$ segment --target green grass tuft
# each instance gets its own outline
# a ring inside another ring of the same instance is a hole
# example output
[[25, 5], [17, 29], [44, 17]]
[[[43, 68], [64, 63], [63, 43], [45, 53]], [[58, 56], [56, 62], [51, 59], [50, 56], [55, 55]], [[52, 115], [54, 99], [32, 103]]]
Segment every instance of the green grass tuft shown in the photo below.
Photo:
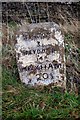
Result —
[[53, 87], [50, 93], [47, 89], [48, 88], [41, 90], [32, 88], [28, 88], [28, 87], [23, 85], [21, 82], [17, 81], [17, 77], [9, 70], [4, 67], [3, 68], [3, 102], [3, 120], [45, 120], [51, 120], [59, 118], [59, 119], [62, 118], [66, 119], [71, 118], [79, 118], [79, 108], [80, 110], [79, 101], [79, 97], [77, 96], [73, 93], [67, 93], [69, 92], [62, 93], [60, 88], [55, 87], [54, 89]]

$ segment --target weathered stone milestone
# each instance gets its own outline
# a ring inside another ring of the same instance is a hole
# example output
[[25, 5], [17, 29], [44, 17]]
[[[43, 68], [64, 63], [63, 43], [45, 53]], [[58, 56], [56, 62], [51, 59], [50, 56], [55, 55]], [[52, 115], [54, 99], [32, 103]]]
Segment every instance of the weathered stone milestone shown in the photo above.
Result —
[[22, 82], [28, 85], [34, 86], [37, 85], [46, 85], [53, 84], [59, 86], [65, 86], [66, 81], [65, 72], [65, 62], [64, 45], [64, 38], [58, 25], [53, 22], [46, 22], [47, 23], [28, 24], [30, 25], [23, 26], [21, 27], [16, 36], [17, 42], [15, 46], [17, 62], [20, 78]]

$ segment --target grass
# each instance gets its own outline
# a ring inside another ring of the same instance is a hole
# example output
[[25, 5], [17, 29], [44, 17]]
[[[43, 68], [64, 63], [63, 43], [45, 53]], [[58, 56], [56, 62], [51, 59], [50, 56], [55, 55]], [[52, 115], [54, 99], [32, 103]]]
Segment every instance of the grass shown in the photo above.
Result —
[[8, 69], [4, 67], [3, 68], [3, 100], [2, 98], [3, 104], [3, 120], [45, 120], [51, 120], [59, 118], [59, 119], [61, 118], [66, 119], [70, 118], [71, 119], [75, 118], [79, 118], [79, 108], [80, 110], [79, 101], [79, 96], [77, 96], [73, 93], [69, 93], [67, 92], [63, 93], [61, 89], [56, 87], [49, 90], [49, 88], [45, 87], [44, 89], [38, 88], [30, 88], [24, 85], [19, 81], [18, 80], [16, 75], [14, 74]]
[[14, 21], [10, 21], [9, 23], [9, 27], [10, 27], [15, 29], [17, 25], [18, 24]]

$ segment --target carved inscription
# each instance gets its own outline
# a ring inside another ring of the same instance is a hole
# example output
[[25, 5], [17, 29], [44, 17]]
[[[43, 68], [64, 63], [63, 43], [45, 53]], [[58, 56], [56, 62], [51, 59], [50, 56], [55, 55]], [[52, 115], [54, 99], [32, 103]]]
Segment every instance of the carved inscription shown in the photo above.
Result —
[[26, 29], [25, 26], [22, 28], [20, 28], [19, 34], [16, 36], [17, 40], [16, 47], [15, 45], [16, 51], [16, 55], [18, 67], [19, 72], [20, 76], [20, 77], [22, 81], [23, 82], [28, 85], [34, 86], [35, 85], [47, 85], [53, 83], [60, 86], [64, 86], [63, 85], [65, 81], [65, 67], [64, 50], [64, 40], [59, 27], [58, 25], [52, 22], [53, 23], [43, 23], [28, 25], [27, 25]]

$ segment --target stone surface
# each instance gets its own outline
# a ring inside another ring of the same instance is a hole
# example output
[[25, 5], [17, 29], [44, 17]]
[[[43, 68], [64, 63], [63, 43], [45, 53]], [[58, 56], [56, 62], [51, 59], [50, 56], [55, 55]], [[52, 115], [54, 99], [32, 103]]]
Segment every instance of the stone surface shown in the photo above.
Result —
[[27, 85], [33, 86], [38, 85], [46, 85], [53, 84], [58, 86], [62, 86], [64, 87], [66, 83], [65, 70], [65, 62], [64, 45], [64, 38], [58, 25], [53, 22], [47, 22], [45, 23], [31, 24], [27, 25], [23, 25], [18, 32], [16, 36], [17, 40], [17, 42], [15, 46], [17, 62], [19, 72], [21, 81]]

